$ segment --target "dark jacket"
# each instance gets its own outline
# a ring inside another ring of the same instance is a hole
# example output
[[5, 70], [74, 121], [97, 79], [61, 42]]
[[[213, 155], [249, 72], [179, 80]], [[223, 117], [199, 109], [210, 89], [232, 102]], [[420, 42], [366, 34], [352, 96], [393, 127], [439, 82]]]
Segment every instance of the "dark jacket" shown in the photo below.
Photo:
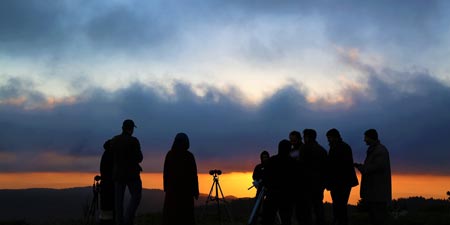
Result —
[[114, 156], [113, 151], [111, 147], [111, 140], [109, 140], [104, 143], [103, 148], [104, 146], [104, 151], [101, 158], [100, 167], [101, 180], [100, 185], [101, 186], [100, 190], [101, 210], [108, 211], [113, 211], [114, 207], [114, 185], [113, 176]]
[[326, 167], [327, 153], [325, 149], [320, 145], [316, 142], [302, 144], [300, 149], [299, 162], [300, 166], [299, 167], [300, 183], [299, 185], [303, 188], [311, 188], [315, 190], [325, 189]]
[[295, 171], [295, 161], [291, 156], [290, 158], [289, 152], [283, 153], [279, 154], [271, 157], [266, 164], [264, 173], [263, 178], [264, 185], [267, 189], [268, 195], [277, 195], [286, 196], [291, 195], [296, 183], [294, 182], [296, 181], [293, 176]]
[[327, 188], [331, 190], [333, 189], [337, 189], [353, 187], [358, 185], [358, 181], [355, 170], [353, 164], [352, 148], [346, 143], [342, 141], [338, 141], [331, 144], [330, 149], [328, 154], [327, 181]]
[[164, 164], [163, 180], [165, 196], [163, 211], [163, 225], [178, 225], [180, 224], [191, 225], [195, 224], [194, 213], [194, 197], [198, 197], [199, 193], [197, 170], [195, 159], [193, 154], [188, 151], [189, 145], [189, 141], [187, 135], [181, 133], [176, 136], [171, 150], [167, 153]]
[[361, 198], [369, 202], [390, 202], [392, 198], [391, 181], [391, 177], [390, 160], [388, 151], [385, 146], [380, 143], [378, 143], [369, 147], [367, 151], [367, 155], [363, 165], [359, 168], [362, 175], [361, 181], [361, 185], [360, 194]]
[[261, 164], [263, 163], [256, 165], [253, 172], [252, 177], [253, 180], [258, 181], [262, 180], [263, 178], [263, 176], [265, 168], [265, 164]]
[[138, 139], [124, 132], [122, 134], [114, 137], [111, 141], [111, 146], [113, 150], [114, 154], [113, 178], [115, 181], [122, 182], [129, 180], [138, 179], [140, 178], [140, 173], [142, 169], [139, 164], [143, 161], [143, 157]]

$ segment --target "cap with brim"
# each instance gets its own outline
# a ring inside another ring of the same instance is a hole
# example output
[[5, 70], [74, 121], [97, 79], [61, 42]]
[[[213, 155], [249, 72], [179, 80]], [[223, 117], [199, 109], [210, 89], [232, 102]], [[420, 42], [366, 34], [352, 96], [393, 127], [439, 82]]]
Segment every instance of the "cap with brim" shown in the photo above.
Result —
[[134, 122], [134, 121], [130, 119], [126, 119], [125, 121], [124, 119], [123, 126], [121, 127], [126, 128], [137, 128], [137, 127]]

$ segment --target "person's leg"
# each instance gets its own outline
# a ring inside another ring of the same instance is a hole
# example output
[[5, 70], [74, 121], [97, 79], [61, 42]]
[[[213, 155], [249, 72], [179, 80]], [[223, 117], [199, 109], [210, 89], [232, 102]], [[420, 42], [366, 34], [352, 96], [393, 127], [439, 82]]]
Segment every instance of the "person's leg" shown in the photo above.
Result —
[[316, 220], [316, 224], [321, 225], [325, 224], [324, 219], [324, 214], [323, 195], [323, 189], [316, 189], [313, 198], [313, 207]]
[[369, 215], [370, 221], [372, 225], [386, 225], [388, 216], [387, 208], [387, 204], [384, 202], [370, 202], [368, 203], [369, 209]]
[[[278, 203], [279, 214], [281, 219], [281, 224], [284, 225], [290, 225], [292, 224], [293, 204], [289, 203], [287, 203], [281, 199], [280, 199]], [[286, 200], [288, 199], [283, 199]]]
[[125, 213], [125, 219], [124, 221], [126, 225], [133, 225], [134, 221], [134, 219], [138, 206], [139, 206], [142, 194], [142, 183], [140, 178], [138, 178], [127, 182], [128, 189], [131, 196], [129, 202], [127, 206], [127, 209]]
[[347, 225], [348, 223], [348, 215], [347, 208], [348, 200], [351, 189], [352, 188], [338, 188], [330, 191], [333, 203], [332, 202], [333, 207], [333, 211], [334, 223], [338, 225]]
[[126, 185], [125, 183], [117, 182], [115, 182], [115, 191], [114, 189], [115, 195], [115, 220], [117, 225], [122, 225], [124, 221], [123, 220], [123, 208], [124, 202], [123, 204]]
[[265, 200], [264, 199], [263, 207], [262, 224], [265, 225], [273, 225], [275, 221], [276, 213], [277, 210], [275, 204], [274, 200], [272, 196], [267, 196]]

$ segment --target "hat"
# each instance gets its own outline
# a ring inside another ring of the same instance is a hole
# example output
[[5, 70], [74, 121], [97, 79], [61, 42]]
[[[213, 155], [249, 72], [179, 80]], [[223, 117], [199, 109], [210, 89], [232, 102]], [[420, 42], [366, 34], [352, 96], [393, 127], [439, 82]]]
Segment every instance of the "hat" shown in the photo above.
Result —
[[137, 127], [134, 122], [134, 121], [130, 119], [127, 119], [123, 121], [123, 125], [122, 128], [137, 128]]

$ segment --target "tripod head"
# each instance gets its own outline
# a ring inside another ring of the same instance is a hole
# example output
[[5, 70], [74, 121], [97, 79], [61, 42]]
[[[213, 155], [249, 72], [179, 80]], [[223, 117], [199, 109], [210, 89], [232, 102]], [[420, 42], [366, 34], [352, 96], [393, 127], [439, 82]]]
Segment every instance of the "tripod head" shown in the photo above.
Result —
[[449, 195], [448, 200], [450, 200], [450, 191], [447, 191], [447, 195], [448, 197]]
[[222, 174], [222, 171], [217, 169], [212, 169], [214, 170], [210, 170], [209, 173], [211, 175], [212, 175], [214, 180], [218, 180], [218, 176]]
[[94, 194], [98, 193], [100, 188], [100, 186], [101, 176], [97, 175], [94, 177], [93, 190]]

